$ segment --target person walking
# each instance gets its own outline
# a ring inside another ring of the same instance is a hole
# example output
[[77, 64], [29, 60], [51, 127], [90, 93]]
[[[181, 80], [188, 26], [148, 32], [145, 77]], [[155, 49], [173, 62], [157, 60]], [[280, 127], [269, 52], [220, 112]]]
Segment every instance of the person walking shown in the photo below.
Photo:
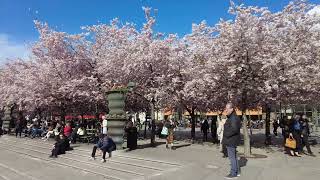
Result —
[[227, 179], [236, 179], [238, 175], [239, 177], [240, 175], [240, 170], [237, 158], [237, 150], [236, 152], [237, 147], [240, 143], [240, 133], [241, 123], [240, 119], [236, 114], [234, 106], [231, 102], [226, 105], [225, 111], [227, 115], [228, 119], [226, 121], [224, 125], [223, 137], [223, 141], [222, 143], [226, 145], [227, 149], [228, 156], [230, 160], [231, 164], [231, 169], [230, 174], [225, 177]]
[[203, 133], [203, 142], [206, 142], [208, 140], [208, 136], [206, 135], [208, 135], [209, 125], [207, 119], [205, 119], [201, 126], [201, 130]]
[[300, 123], [302, 127], [301, 135], [302, 139], [302, 152], [305, 145], [306, 146], [308, 154], [306, 155], [315, 156], [311, 150], [308, 137], [309, 137], [310, 133], [309, 127], [308, 120], [306, 115], [303, 115]]
[[292, 122], [290, 127], [291, 133], [293, 137], [296, 141], [296, 147], [297, 153], [294, 153], [298, 156], [300, 156], [300, 154], [302, 151], [302, 137], [301, 135], [302, 131], [302, 127], [300, 122], [301, 116], [299, 115], [295, 115], [295, 117]]
[[168, 121], [165, 124], [165, 126], [167, 130], [166, 144], [166, 148], [169, 149], [169, 144], [171, 145], [170, 147], [171, 151], [173, 149], [174, 133], [174, 125], [172, 120]]
[[[296, 120], [294, 119], [287, 119], [286, 124], [284, 126], [284, 145], [286, 153], [290, 155], [290, 156], [294, 156], [301, 157], [298, 152], [298, 143], [297, 141], [302, 138], [298, 135], [296, 135], [294, 125], [296, 124]], [[287, 141], [289, 139], [291, 139], [295, 141], [296, 142], [296, 146], [288, 146]]]

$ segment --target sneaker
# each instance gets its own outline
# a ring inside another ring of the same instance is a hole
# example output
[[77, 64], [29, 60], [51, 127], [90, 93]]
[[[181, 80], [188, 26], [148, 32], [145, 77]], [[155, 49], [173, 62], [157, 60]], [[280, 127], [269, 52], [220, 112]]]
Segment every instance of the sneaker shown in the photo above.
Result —
[[242, 174], [237, 174], [237, 177], [240, 177], [241, 175]]
[[106, 162], [106, 159], [101, 159], [101, 162], [104, 163]]
[[230, 174], [226, 176], [223, 178], [228, 179], [237, 179], [239, 177], [235, 176], [234, 176]]
[[90, 157], [89, 160], [95, 160], [95, 157]]

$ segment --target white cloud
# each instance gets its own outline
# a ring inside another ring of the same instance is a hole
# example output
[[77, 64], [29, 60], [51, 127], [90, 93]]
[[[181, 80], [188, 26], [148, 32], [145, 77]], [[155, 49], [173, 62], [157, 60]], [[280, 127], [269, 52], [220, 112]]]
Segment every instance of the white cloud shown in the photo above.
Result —
[[[320, 22], [320, 5], [316, 6], [308, 12], [308, 16], [309, 14], [312, 18], [316, 18], [317, 21]], [[320, 23], [316, 24], [312, 29], [312, 30], [319, 31], [320, 31]]]
[[310, 15], [314, 15], [320, 17], [320, 5], [319, 5], [317, 6], [316, 6], [307, 13]]
[[9, 59], [18, 58], [27, 59], [30, 54], [30, 52], [25, 44], [22, 43], [10, 42], [10, 36], [7, 34], [0, 33], [0, 64], [4, 63], [5, 62]]

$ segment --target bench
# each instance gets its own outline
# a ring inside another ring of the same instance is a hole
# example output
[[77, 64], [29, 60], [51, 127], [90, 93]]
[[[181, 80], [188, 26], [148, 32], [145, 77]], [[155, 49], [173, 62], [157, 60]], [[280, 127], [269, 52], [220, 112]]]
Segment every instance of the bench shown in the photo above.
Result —
[[85, 133], [83, 136], [79, 136], [79, 138], [81, 141], [82, 142], [87, 142], [88, 144], [94, 140], [95, 140], [95, 139], [97, 136], [97, 130], [95, 129], [87, 129], [86, 128]]

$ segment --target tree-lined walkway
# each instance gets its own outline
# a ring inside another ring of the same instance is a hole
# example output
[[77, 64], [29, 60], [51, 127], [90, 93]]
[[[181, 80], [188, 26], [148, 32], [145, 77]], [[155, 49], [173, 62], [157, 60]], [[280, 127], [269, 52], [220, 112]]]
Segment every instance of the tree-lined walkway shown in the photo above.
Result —
[[[116, 151], [113, 157], [105, 163], [100, 163], [100, 160], [92, 161], [88, 160], [91, 150], [92, 145], [82, 144], [76, 144], [74, 150], [67, 153], [54, 160], [48, 158], [49, 153], [51, 146], [51, 142], [44, 142], [40, 140], [32, 140], [24, 138], [15, 138], [11, 136], [2, 136], [0, 139], [0, 156], [1, 160], [0, 167], [0, 179], [11, 180], [24, 178], [36, 180], [41, 179], [70, 179], [70, 177], [81, 180], [92, 178], [97, 180], [102, 179], [140, 179], [163, 180], [169, 179], [184, 180], [189, 180], [197, 179], [201, 180], [218, 179], [222, 179], [229, 170], [229, 160], [222, 158], [218, 148], [214, 145], [202, 144], [194, 144], [187, 146], [182, 146], [174, 150], [166, 150], [164, 143], [154, 148], [147, 147], [130, 152], [120, 151]], [[317, 180], [320, 174], [320, 156], [315, 157], [305, 156], [300, 158], [287, 156], [280, 151], [272, 151], [262, 148], [253, 148], [252, 151], [258, 154], [265, 155], [267, 158], [259, 159], [252, 159], [240, 158], [240, 164], [243, 170], [239, 179], [252, 180], [300, 179]], [[313, 146], [315, 153], [319, 151], [320, 145]], [[144, 141], [139, 141], [140, 146], [144, 144]], [[238, 150], [242, 153], [242, 145]], [[179, 140], [178, 144], [183, 145]]]

